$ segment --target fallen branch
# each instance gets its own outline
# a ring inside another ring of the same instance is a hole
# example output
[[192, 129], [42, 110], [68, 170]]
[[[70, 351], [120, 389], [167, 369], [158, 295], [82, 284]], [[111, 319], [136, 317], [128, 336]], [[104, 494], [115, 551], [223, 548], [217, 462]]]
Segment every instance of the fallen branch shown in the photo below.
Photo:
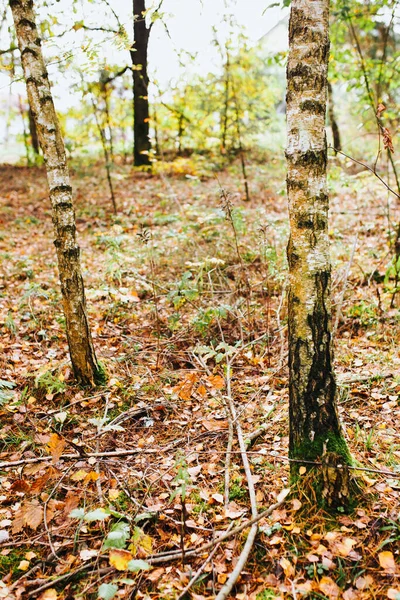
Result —
[[[26, 597], [28, 598], [34, 596], [43, 591], [57, 585], [61, 582], [73, 577], [79, 573], [89, 569], [94, 565], [90, 563], [63, 575], [55, 579], [52, 579], [46, 583], [28, 593]], [[112, 567], [108, 567], [96, 570], [96, 574], [99, 575], [105, 574], [113, 571], [115, 569]]]
[[[141, 449], [117, 451], [99, 452], [89, 452], [82, 456], [82, 454], [62, 454], [58, 460], [81, 460], [84, 458], [88, 458], [92, 457], [96, 458], [111, 457], [120, 457], [129, 456], [137, 454], [160, 454], [160, 452], [169, 450], [171, 448], [169, 447], [162, 449]], [[39, 462], [45, 462], [53, 460], [50, 454], [49, 456], [36, 457], [7, 462], [7, 461], [0, 463], [0, 469], [7, 468]]]
[[[227, 394], [226, 398], [230, 411], [232, 419], [235, 424], [241, 455], [243, 465], [247, 481], [252, 514], [252, 518], [257, 518], [258, 514], [256, 496], [252, 475], [246, 450], [246, 446], [241, 427], [233, 400], [231, 388], [231, 362], [227, 359], [226, 381], [227, 383]], [[225, 600], [231, 591], [242, 571], [247, 561], [255, 540], [258, 530], [258, 524], [256, 521], [252, 526], [243, 549], [241, 553], [234, 569], [216, 597], [216, 600]]]

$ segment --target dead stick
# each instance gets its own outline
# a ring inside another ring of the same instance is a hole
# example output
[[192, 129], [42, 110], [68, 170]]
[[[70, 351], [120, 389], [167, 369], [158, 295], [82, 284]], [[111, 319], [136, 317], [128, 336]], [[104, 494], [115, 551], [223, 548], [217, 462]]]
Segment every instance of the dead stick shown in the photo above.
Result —
[[[99, 452], [94, 452], [86, 453], [85, 457], [80, 454], [62, 454], [59, 458], [59, 460], [76, 460], [93, 457], [97, 458], [106, 457], [120, 457], [133, 455], [141, 453], [150, 454], [161, 454], [159, 453], [170, 449], [170, 447], [162, 449], [140, 449], [119, 451]], [[0, 469], [39, 462], [44, 462], [53, 460], [50, 454], [49, 456], [45, 456], [6, 462], [0, 462]]]
[[[227, 393], [226, 399], [228, 403], [231, 415], [235, 425], [241, 453], [242, 461], [247, 481], [252, 513], [252, 517], [256, 518], [258, 514], [256, 495], [249, 462], [246, 450], [246, 446], [232, 395], [231, 382], [231, 362], [227, 357], [226, 361], [227, 367], [226, 371]], [[229, 577], [217, 595], [215, 600], [225, 600], [231, 591], [242, 571], [247, 561], [255, 540], [258, 530], [258, 524], [257, 522], [252, 525], [244, 547], [234, 568]]]

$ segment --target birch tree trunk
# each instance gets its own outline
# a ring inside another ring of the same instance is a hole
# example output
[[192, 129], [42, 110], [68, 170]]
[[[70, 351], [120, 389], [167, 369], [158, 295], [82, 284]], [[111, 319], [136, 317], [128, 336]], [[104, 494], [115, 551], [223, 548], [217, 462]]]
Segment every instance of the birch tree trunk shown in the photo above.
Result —
[[9, 4], [12, 11], [26, 84], [28, 97], [45, 161], [55, 234], [55, 242], [68, 341], [73, 370], [77, 380], [86, 385], [95, 383], [100, 377], [100, 371], [95, 354], [88, 322], [85, 300], [84, 288], [80, 264], [80, 249], [76, 242], [75, 216], [72, 201], [72, 192], [66, 160], [65, 148], [53, 102], [49, 80], [41, 49], [41, 43], [36, 26], [32, 0], [10, 0]]
[[[288, 247], [289, 277], [289, 311], [290, 433], [289, 454], [292, 459], [322, 460], [327, 466], [350, 462], [347, 446], [343, 438], [336, 405], [336, 385], [333, 366], [331, 323], [331, 270], [328, 229], [328, 215], [329, 201], [326, 182], [327, 150], [325, 125], [327, 97], [327, 73], [329, 54], [329, 0], [292, 0], [289, 30], [289, 56], [287, 70], [287, 187], [289, 203], [290, 235]], [[321, 480], [322, 494], [329, 504], [345, 503], [349, 485], [345, 482], [347, 470], [334, 469]], [[293, 476], [297, 475], [300, 463], [291, 463]]]

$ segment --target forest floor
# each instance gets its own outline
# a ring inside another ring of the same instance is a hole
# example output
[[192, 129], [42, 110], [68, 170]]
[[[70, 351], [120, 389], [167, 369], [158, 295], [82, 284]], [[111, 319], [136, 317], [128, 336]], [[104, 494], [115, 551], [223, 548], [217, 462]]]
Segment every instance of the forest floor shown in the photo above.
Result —
[[[114, 217], [102, 166], [75, 166], [73, 172], [78, 232], [91, 326], [98, 357], [109, 377], [105, 386], [87, 391], [74, 384], [68, 359], [44, 169], [0, 166], [0, 407], [1, 415], [0, 446], [0, 598], [15, 599], [136, 598], [201, 600], [214, 597], [228, 579], [243, 548], [249, 528], [235, 531], [252, 517], [248, 488], [254, 486], [258, 512], [277, 504], [260, 522], [254, 549], [229, 598], [257, 600], [312, 598], [345, 599], [400, 598], [400, 437], [399, 312], [390, 265], [392, 254], [389, 237], [400, 217], [400, 208], [372, 173], [349, 174], [340, 163], [330, 165], [333, 312], [340, 413], [350, 450], [363, 468], [354, 472], [364, 490], [352, 513], [329, 515], [313, 505], [305, 467], [301, 484], [285, 499], [289, 484], [288, 437], [287, 313], [285, 296], [287, 273], [285, 252], [288, 233], [284, 163], [279, 158], [249, 165], [250, 202], [244, 202], [237, 164], [216, 174], [205, 168], [206, 160], [191, 158], [159, 166], [153, 176], [122, 165], [115, 167], [113, 177], [119, 211]], [[237, 429], [239, 423], [248, 450], [240, 453]], [[251, 464], [250, 484], [242, 462], [243, 456]], [[229, 530], [233, 534], [218, 545], [218, 535]]]

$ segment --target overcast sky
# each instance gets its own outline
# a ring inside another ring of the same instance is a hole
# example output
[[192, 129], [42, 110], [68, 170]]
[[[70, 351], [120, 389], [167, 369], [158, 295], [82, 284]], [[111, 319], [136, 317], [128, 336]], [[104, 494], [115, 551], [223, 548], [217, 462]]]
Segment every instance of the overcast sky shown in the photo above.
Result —
[[[163, 18], [168, 29], [169, 35], [161, 21], [156, 22], [152, 30], [149, 45], [149, 70], [151, 76], [157, 79], [161, 88], [166, 89], [171, 81], [172, 85], [184, 72], [188, 74], [198, 72], [203, 74], [218, 69], [219, 61], [218, 52], [213, 44], [214, 33], [212, 28], [216, 28], [219, 40], [223, 43], [226, 37], [228, 28], [224, 21], [224, 15], [233, 14], [235, 20], [251, 40], [255, 42], [272, 29], [287, 12], [283, 12], [279, 7], [267, 8], [272, 0], [164, 0], [162, 7]], [[104, 34], [80, 31], [72, 31], [58, 40], [44, 44], [44, 51], [47, 57], [58, 54], [62, 57], [63, 53], [72, 50], [76, 64], [87, 64], [87, 55], [81, 48], [89, 39], [93, 40], [105, 61], [122, 66], [129, 63], [129, 55], [127, 50], [118, 50], [111, 37], [103, 44]], [[116, 21], [104, 3], [99, 0], [93, 4], [83, 1], [76, 4], [78, 12], [74, 15], [71, 10], [71, 0], [59, 0], [50, 10], [60, 10], [60, 19], [65, 25], [67, 29], [72, 27], [73, 23], [81, 19], [87, 24], [113, 28], [117, 28]], [[57, 109], [62, 110], [79, 101], [69, 90], [72, 80], [68, 72], [61, 76], [56, 65], [48, 64]], [[6, 74], [0, 72], [0, 97], [2, 111], [11, 100], [15, 106], [19, 95], [26, 96], [24, 81], [13, 83], [10, 96], [10, 77]], [[132, 0], [108, 0], [130, 35], [132, 30]], [[193, 63], [187, 56], [183, 58], [184, 66], [178, 61], [183, 51], [197, 56]], [[0, 121], [0, 143], [5, 131], [4, 114]], [[159, 0], [148, 0], [146, 7], [158, 6]], [[0, 48], [5, 48], [9, 42], [3, 34]], [[91, 66], [96, 72], [99, 64], [95, 61]], [[42, 15], [49, 9], [44, 8], [39, 13], [37, 19]], [[56, 49], [57, 44], [61, 52]]]

